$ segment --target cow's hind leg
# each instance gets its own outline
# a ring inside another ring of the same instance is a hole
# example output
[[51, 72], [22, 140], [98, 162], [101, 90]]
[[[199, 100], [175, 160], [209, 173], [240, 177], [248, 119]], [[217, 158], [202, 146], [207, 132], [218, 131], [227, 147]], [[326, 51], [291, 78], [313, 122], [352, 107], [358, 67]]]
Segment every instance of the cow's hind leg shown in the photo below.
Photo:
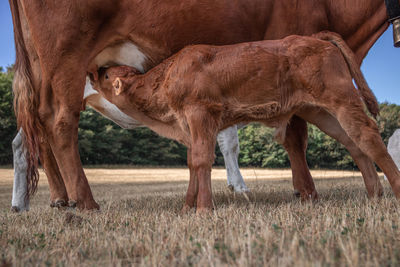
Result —
[[348, 150], [362, 173], [369, 198], [382, 196], [383, 192], [383, 188], [381, 184], [374, 165], [370, 158], [362, 152], [356, 144], [350, 139], [337, 120], [330, 114], [323, 109], [316, 108], [309, 106], [311, 107], [306, 107], [296, 114], [311, 123], [315, 125], [324, 132], [344, 145]]
[[[375, 162], [383, 171], [388, 178], [393, 191], [397, 198], [400, 198], [400, 173], [392, 159], [388, 153], [379, 133], [376, 123], [365, 114], [362, 103], [355, 92], [354, 94], [343, 99], [337, 97], [329, 103], [336, 103], [334, 104], [330, 104], [330, 112], [335, 115], [343, 129], [345, 130], [347, 134], [359, 148]], [[352, 85], [347, 87], [350, 92], [355, 90]]]
[[[22, 128], [21, 128], [12, 142], [14, 163], [14, 182], [12, 200], [12, 210], [17, 212], [20, 211], [29, 210], [29, 198], [26, 197], [27, 189], [27, 172], [28, 164], [25, 155], [26, 151], [24, 143], [24, 134]], [[59, 207], [66, 206], [68, 200], [66, 190], [61, 176], [58, 170], [58, 167], [55, 161], [48, 143], [43, 142], [40, 147], [41, 151], [40, 153], [41, 157], [41, 161], [44, 167], [50, 188], [50, 193], [51, 207]]]
[[285, 139], [283, 144], [288, 153], [292, 170], [293, 182], [294, 189], [299, 192], [302, 200], [307, 200], [309, 199], [314, 200], [318, 199], [318, 195], [307, 164], [306, 158], [307, 138], [308, 138], [307, 131], [307, 125], [305, 121], [297, 116], [293, 116], [290, 122], [287, 127], [286, 132]]
[[227, 177], [228, 187], [236, 192], [241, 193], [249, 191], [244, 181], [240, 171], [238, 163], [239, 149], [239, 143], [237, 131], [238, 130], [236, 125], [225, 129], [218, 134], [217, 139], [220, 149], [223, 155], [227, 173]]

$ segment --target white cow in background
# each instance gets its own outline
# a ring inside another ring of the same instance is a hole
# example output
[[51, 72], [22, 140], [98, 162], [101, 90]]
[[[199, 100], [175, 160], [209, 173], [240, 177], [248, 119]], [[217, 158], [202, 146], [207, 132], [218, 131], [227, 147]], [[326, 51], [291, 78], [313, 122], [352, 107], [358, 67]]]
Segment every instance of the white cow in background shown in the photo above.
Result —
[[[221, 151], [223, 155], [227, 172], [227, 179], [228, 187], [236, 192], [241, 193], [249, 191], [240, 172], [238, 164], [239, 144], [237, 133], [237, 126], [232, 126], [220, 132], [217, 139]], [[25, 137], [21, 128], [17, 135], [12, 142], [14, 167], [14, 179], [12, 199], [12, 210], [16, 212], [20, 211], [29, 210], [29, 200], [25, 198], [27, 191], [27, 182], [26, 178], [28, 165], [27, 164], [25, 156], [26, 151], [24, 147], [23, 137]], [[122, 112], [114, 105], [98, 94], [91, 86], [88, 79], [85, 87], [84, 98], [87, 104], [107, 118], [111, 120], [123, 128], [128, 129], [133, 129], [142, 125]]]
[[[397, 129], [389, 139], [388, 144], [388, 151], [396, 165], [400, 170], [400, 129]], [[387, 180], [386, 176], [384, 176], [384, 179]]]

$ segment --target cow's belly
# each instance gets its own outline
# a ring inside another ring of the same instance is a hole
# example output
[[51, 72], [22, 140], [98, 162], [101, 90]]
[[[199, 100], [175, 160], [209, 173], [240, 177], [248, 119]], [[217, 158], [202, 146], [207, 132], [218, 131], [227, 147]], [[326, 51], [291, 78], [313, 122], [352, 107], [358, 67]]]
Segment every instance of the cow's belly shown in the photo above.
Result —
[[[98, 54], [94, 60], [95, 64], [99, 67], [104, 67], [114, 65], [126, 65], [134, 67], [143, 72], [146, 70], [144, 68], [146, 60], [146, 56], [132, 43], [127, 42], [121, 44], [106, 48], [99, 54]], [[111, 103], [103, 97], [95, 90], [92, 87], [87, 77], [84, 94], [84, 99], [86, 103], [97, 111], [123, 128], [131, 129], [142, 125], [141, 124], [118, 109], [118, 107]]]

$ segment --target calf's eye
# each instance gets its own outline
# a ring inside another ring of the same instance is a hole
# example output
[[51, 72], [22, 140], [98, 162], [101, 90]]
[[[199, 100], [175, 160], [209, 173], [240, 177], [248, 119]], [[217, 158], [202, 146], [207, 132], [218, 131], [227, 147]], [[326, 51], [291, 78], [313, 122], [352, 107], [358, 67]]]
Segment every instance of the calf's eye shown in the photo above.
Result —
[[108, 80], [109, 79], [108, 74], [105, 74], [105, 79]]

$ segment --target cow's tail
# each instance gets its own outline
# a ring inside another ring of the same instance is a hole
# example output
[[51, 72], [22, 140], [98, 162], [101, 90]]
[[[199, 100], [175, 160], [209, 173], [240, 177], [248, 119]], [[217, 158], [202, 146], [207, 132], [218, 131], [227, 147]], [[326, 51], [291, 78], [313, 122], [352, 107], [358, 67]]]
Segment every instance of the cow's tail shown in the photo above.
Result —
[[359, 90], [361, 96], [369, 111], [373, 115], [374, 119], [379, 113], [379, 106], [376, 98], [372, 91], [368, 85], [364, 77], [356, 60], [353, 52], [348, 46], [341, 36], [335, 33], [326, 31], [313, 35], [313, 37], [330, 42], [339, 48], [346, 61], [349, 68], [351, 74]]
[[39, 147], [40, 141], [39, 139], [43, 132], [40, 120], [38, 115], [39, 95], [34, 87], [32, 77], [32, 70], [31, 65], [23, 35], [21, 22], [20, 11], [21, 10], [18, 5], [19, 1], [17, 0], [9, 0], [9, 2], [12, 14], [14, 27], [14, 34], [16, 54], [16, 59], [14, 67], [14, 71], [15, 71], [13, 83], [14, 105], [14, 109], [17, 119], [18, 127], [23, 129], [25, 138], [24, 143], [26, 150], [26, 158], [28, 167], [27, 176], [27, 193], [26, 197], [28, 198], [36, 192], [39, 178], [38, 168], [39, 160]]

